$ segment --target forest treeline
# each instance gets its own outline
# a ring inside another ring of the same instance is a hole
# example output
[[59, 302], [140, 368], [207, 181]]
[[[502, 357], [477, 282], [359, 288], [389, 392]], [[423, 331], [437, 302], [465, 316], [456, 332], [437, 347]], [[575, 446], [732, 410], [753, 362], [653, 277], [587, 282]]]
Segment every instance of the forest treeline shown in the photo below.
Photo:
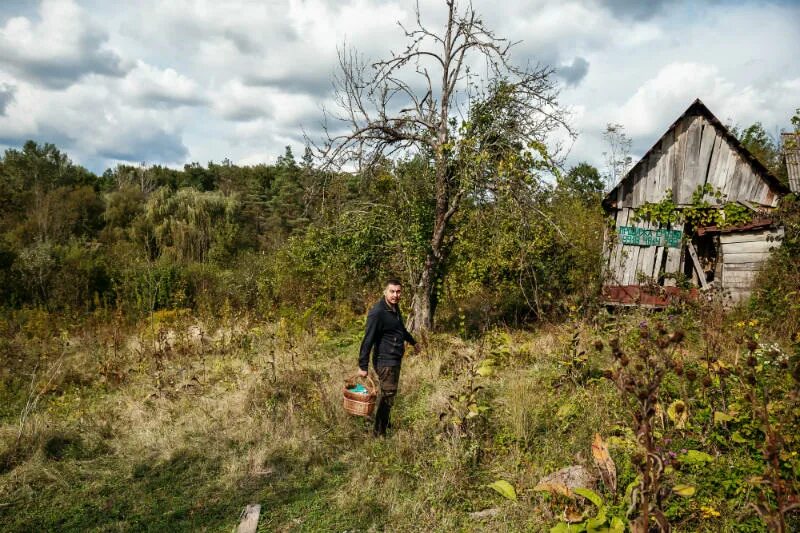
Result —
[[[420, 176], [433, 171], [423, 156], [384, 164], [363, 173], [331, 173], [316, 169], [309, 151], [298, 161], [288, 147], [273, 165], [238, 166], [228, 162], [184, 165], [183, 169], [121, 165], [97, 175], [78, 165], [54, 145], [28, 142], [20, 149], [8, 149], [0, 161], [0, 293], [7, 308], [42, 306], [51, 311], [89, 312], [109, 309], [134, 317], [159, 309], [182, 308], [215, 313], [224, 307], [247, 308], [267, 316], [289, 313], [311, 317], [349, 316], [361, 313], [387, 275], [411, 281], [420, 267], [432, 221], [433, 196]], [[534, 185], [470, 198], [459, 215], [459, 232], [446, 244], [452, 248], [445, 282], [436, 287], [442, 318], [476, 326], [483, 322], [501, 320], [520, 322], [582, 306], [594, 299], [599, 288], [603, 222], [599, 201], [604, 182], [596, 168], [582, 163], [555, 180], [537, 180]]]
[[[427, 250], [435, 210], [431, 161], [423, 156], [385, 162], [359, 174], [319, 170], [308, 148], [299, 161], [288, 146], [274, 163], [240, 167], [229, 162], [186, 165], [182, 168], [120, 165], [97, 175], [76, 164], [56, 146], [28, 141], [22, 148], [6, 150], [0, 161], [0, 299], [7, 310], [39, 306], [51, 311], [91, 312], [112, 311], [136, 318], [157, 310], [182, 308], [216, 315], [221, 309], [247, 309], [266, 317], [345, 318], [361, 315], [387, 276], [397, 276], [411, 284], [417, 279]], [[593, 309], [599, 297], [604, 219], [600, 204], [605, 179], [596, 168], [584, 162], [569, 169], [470, 196], [459, 211], [435, 294], [439, 308], [438, 323], [473, 331], [492, 323], [514, 324]], [[759, 123], [733, 131], [776, 175], [785, 180], [785, 166], [778, 147]], [[758, 293], [768, 306], [784, 296], [793, 276], [773, 278], [774, 290]], [[787, 272], [796, 264], [791, 248], [783, 255]], [[791, 210], [785, 223], [793, 225]]]

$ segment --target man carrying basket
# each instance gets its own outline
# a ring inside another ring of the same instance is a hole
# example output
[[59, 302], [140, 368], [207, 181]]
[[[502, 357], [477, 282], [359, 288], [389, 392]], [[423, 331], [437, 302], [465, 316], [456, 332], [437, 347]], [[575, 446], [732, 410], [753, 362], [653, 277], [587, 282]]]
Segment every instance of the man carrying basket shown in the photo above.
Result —
[[398, 387], [401, 364], [406, 341], [416, 348], [416, 341], [406, 329], [399, 307], [402, 285], [398, 279], [388, 279], [382, 297], [369, 311], [366, 324], [365, 333], [360, 349], [359, 358], [359, 376], [364, 377], [368, 375], [369, 358], [371, 350], [373, 367], [379, 379], [381, 396], [375, 417], [374, 432], [375, 436], [384, 436], [389, 423], [389, 416]]

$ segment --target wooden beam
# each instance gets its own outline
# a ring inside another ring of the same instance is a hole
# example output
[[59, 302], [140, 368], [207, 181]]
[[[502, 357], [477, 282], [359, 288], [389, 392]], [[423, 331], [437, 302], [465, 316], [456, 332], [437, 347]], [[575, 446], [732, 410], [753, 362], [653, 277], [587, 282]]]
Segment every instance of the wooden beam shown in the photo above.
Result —
[[727, 287], [729, 283], [734, 283], [747, 282], [751, 287], [753, 283], [760, 271], [754, 271], [752, 270], [748, 271], [744, 270], [738, 271], [733, 271], [725, 269], [722, 276], [722, 281], [723, 287]]
[[732, 243], [759, 241], [768, 241], [771, 236], [772, 242], [777, 248], [781, 243], [781, 239], [784, 234], [783, 228], [779, 228], [775, 230], [770, 230], [766, 229], [762, 230], [743, 232], [737, 232], [720, 235], [720, 242], [724, 245]]
[[256, 533], [257, 530], [261, 507], [260, 504], [251, 504], [246, 506], [241, 515], [241, 519], [237, 529], [237, 533]]
[[768, 260], [770, 256], [770, 252], [754, 253], [723, 253], [723, 262], [725, 265], [737, 263], [762, 263]]
[[781, 243], [776, 241], [771, 242], [764, 240], [754, 240], [746, 242], [734, 242], [722, 243], [722, 249], [723, 257], [728, 254], [759, 253], [767, 253], [775, 249], [779, 248]]
[[759, 271], [764, 268], [765, 264], [764, 262], [756, 262], [748, 263], [723, 263], [725, 272], [748, 271]]
[[686, 243], [689, 252], [702, 287], [704, 289], [708, 288], [708, 283], [706, 280], [705, 272], [703, 270], [695, 249], [694, 244], [690, 241]]

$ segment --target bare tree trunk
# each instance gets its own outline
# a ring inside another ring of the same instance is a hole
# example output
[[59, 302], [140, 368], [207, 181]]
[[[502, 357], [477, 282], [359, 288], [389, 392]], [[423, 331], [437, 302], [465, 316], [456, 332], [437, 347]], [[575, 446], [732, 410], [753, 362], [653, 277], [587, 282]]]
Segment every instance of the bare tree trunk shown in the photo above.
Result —
[[414, 293], [411, 304], [412, 312], [408, 321], [407, 328], [413, 332], [418, 332], [431, 329], [433, 325], [434, 308], [433, 303], [433, 294], [435, 282], [435, 259], [432, 253], [429, 253], [426, 260], [418, 282], [414, 288]]
[[[443, 154], [439, 153], [436, 159], [436, 203], [434, 215], [434, 223], [429, 250], [426, 256], [422, 271], [416, 284], [412, 305], [412, 316], [410, 317], [408, 329], [416, 332], [432, 329], [437, 300], [435, 292], [435, 288], [441, 274], [441, 268], [446, 258], [446, 253], [444, 243], [451, 219], [458, 208], [463, 193], [461, 189], [456, 192], [451, 191], [449, 184], [451, 178], [448, 174], [448, 163]], [[448, 141], [448, 133], [445, 128], [439, 132], [442, 146]], [[447, 113], [447, 107], [443, 104], [443, 115]]]

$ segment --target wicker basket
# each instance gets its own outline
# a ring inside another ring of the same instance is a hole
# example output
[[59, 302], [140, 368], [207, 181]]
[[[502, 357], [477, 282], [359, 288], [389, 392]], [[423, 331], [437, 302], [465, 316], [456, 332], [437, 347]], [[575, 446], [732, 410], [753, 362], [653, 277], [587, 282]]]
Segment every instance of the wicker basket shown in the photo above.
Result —
[[367, 416], [371, 415], [375, 407], [375, 402], [377, 394], [377, 388], [374, 382], [370, 376], [366, 377], [365, 385], [367, 389], [367, 393], [358, 393], [347, 390], [355, 385], [360, 377], [356, 375], [346, 380], [343, 389], [343, 407], [350, 414], [358, 416]]

